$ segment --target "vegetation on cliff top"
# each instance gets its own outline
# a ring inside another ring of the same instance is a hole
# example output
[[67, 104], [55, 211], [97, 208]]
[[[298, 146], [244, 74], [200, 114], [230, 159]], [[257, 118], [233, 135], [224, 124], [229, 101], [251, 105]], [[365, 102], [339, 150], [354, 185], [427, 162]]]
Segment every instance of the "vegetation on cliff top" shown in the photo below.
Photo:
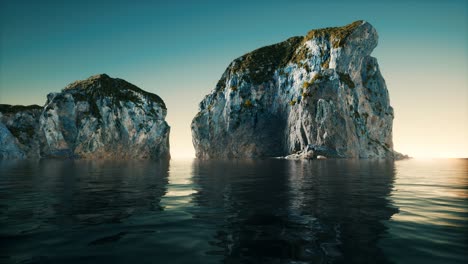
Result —
[[260, 48], [245, 55], [239, 58], [234, 61], [231, 68], [233, 72], [242, 72], [248, 75], [250, 83], [257, 85], [261, 84], [271, 77], [276, 69], [283, 67], [290, 61], [295, 51], [302, 41], [303, 37], [292, 37], [285, 41], [280, 43]]
[[118, 101], [129, 101], [138, 103], [140, 101], [138, 97], [133, 93], [135, 92], [141, 94], [146, 98], [150, 100], [159, 104], [163, 109], [167, 109], [165, 104], [163, 100], [157, 95], [152, 93], [147, 92], [128, 82], [124, 80], [116, 78], [112, 78], [105, 74], [100, 74], [91, 77], [85, 80], [77, 81], [68, 85], [68, 86], [63, 89], [64, 92], [83, 91], [88, 95], [95, 97], [107, 96], [112, 98]]
[[21, 111], [36, 110], [41, 110], [42, 108], [41, 106], [37, 105], [26, 105], [28, 106], [20, 105], [16, 105], [0, 104], [0, 113], [5, 113], [3, 114], [12, 113], [16, 113]]
[[[309, 53], [307, 46], [297, 50], [305, 42], [314, 38], [325, 38], [329, 40], [333, 48], [341, 47], [346, 43], [347, 39], [356, 28], [362, 25], [363, 21], [359, 20], [342, 27], [334, 27], [312, 30], [304, 37], [300, 36], [290, 38], [285, 41], [272, 45], [263, 47], [246, 54], [235, 60], [228, 69], [234, 73], [240, 72], [247, 76], [249, 82], [255, 85], [261, 84], [271, 79], [275, 70], [284, 67], [290, 62], [301, 64], [301, 61], [306, 58]], [[225, 88], [224, 84], [225, 78], [222, 78], [217, 85], [217, 90]], [[329, 58], [325, 58], [322, 67], [329, 68]]]
[[329, 38], [332, 44], [333, 48], [341, 47], [345, 44], [348, 37], [355, 29], [363, 23], [363, 21], [359, 20], [345, 26], [339, 27], [330, 27], [321, 29], [317, 29], [309, 31], [304, 40], [306, 41], [311, 39], [320, 37]]

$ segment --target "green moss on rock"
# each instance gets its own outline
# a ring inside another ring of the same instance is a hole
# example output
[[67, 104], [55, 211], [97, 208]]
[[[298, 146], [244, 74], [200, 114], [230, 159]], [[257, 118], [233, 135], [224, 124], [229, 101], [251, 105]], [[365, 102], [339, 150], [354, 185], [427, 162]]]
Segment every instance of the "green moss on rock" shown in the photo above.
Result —
[[321, 73], [317, 73], [310, 81], [307, 81], [303, 83], [303, 89], [305, 90], [311, 87], [316, 81], [320, 81], [320, 80], [324, 79], [324, 77]]
[[327, 69], [329, 68], [330, 58], [329, 56], [321, 65], [323, 69]]
[[[310, 59], [312, 55], [304, 43], [309, 40], [315, 38], [326, 38], [330, 40], [331, 44], [334, 48], [342, 47], [346, 43], [347, 39], [358, 26], [362, 25], [363, 21], [361, 20], [342, 27], [334, 27], [312, 30], [304, 37], [300, 36], [290, 38], [285, 41], [272, 45], [263, 47], [246, 54], [232, 62], [226, 73], [230, 74], [240, 74], [241, 79], [254, 85], [259, 85], [270, 80], [277, 69], [280, 75], [284, 73], [283, 68], [289, 63], [295, 63], [300, 67], [304, 67], [309, 72], [311, 71], [310, 67], [304, 64], [304, 60]], [[216, 86], [216, 91], [225, 90], [225, 86], [226, 74], [221, 79]], [[329, 68], [330, 59], [328, 56], [323, 62], [321, 66], [325, 69]], [[324, 47], [321, 51], [321, 57], [326, 57], [326, 51]]]
[[329, 38], [333, 47], [334, 48], [343, 47], [347, 39], [356, 28], [362, 25], [363, 21], [359, 20], [345, 26], [341, 27], [331, 27], [320, 29], [313, 30], [309, 31], [304, 40], [306, 41], [311, 39], [320, 37], [325, 38]]
[[303, 37], [292, 37], [285, 41], [280, 43], [260, 48], [241, 57], [235, 60], [232, 65], [232, 71], [235, 73], [241, 72], [247, 75], [249, 78], [250, 83], [257, 85], [261, 84], [269, 80], [273, 75], [276, 69], [284, 67], [291, 59], [295, 51], [302, 41]]
[[304, 45], [302, 45], [304, 41], [302, 41], [302, 42], [299, 49], [296, 51], [291, 60], [291, 62], [298, 64], [299, 68], [300, 67], [304, 66], [302, 64], [303, 61], [310, 58], [311, 56], [308, 47]]
[[100, 74], [81, 81], [77, 81], [69, 85], [63, 89], [64, 92], [68, 92], [72, 94], [83, 92], [87, 96], [89, 101], [91, 96], [93, 100], [104, 97], [112, 98], [112, 99], [116, 105], [119, 101], [126, 102], [133, 102], [137, 104], [141, 103], [139, 97], [135, 94], [140, 94], [147, 99], [156, 103], [166, 110], [166, 106], [164, 102], [158, 95], [147, 92], [124, 80], [116, 78], [112, 78], [105, 74]]
[[26, 111], [41, 110], [42, 108], [41, 106], [37, 105], [29, 105], [25, 106], [21, 105], [16, 105], [0, 104], [0, 112], [6, 114], [14, 114], [21, 111]]

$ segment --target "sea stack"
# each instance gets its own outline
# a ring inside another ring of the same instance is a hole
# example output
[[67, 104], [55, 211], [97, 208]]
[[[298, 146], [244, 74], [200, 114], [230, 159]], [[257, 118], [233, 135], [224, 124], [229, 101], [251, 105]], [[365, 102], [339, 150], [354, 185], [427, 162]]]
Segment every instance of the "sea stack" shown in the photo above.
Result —
[[169, 158], [169, 134], [170, 128], [165, 120], [167, 110], [164, 102], [159, 96], [145, 91], [121, 79], [112, 78], [105, 74], [100, 74], [81, 81], [77, 81], [66, 86], [61, 92], [48, 94], [46, 104], [42, 107], [36, 105], [30, 106], [22, 106], [0, 105], [0, 159], [37, 158], [130, 159], [152, 159]]
[[292, 37], [283, 42], [255, 50], [232, 61], [211, 93], [202, 100], [199, 106], [199, 112], [193, 120], [191, 126], [194, 146], [197, 158], [246, 158], [288, 156], [294, 158], [384, 158], [394, 159], [396, 155], [393, 150], [392, 135], [393, 109], [390, 105], [388, 91], [384, 80], [380, 72], [376, 58], [369, 56], [378, 43], [377, 31], [366, 21], [357, 21], [346, 26], [311, 30], [306, 36]]

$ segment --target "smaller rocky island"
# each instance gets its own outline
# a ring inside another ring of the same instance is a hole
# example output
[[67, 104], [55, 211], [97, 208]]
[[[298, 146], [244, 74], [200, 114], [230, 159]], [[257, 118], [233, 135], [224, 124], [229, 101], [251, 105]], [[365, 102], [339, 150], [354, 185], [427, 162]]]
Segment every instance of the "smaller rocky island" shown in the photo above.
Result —
[[0, 159], [72, 158], [95, 159], [152, 159], [169, 158], [169, 136], [170, 128], [165, 120], [167, 110], [164, 102], [158, 95], [147, 92], [124, 80], [116, 78], [112, 78], [105, 74], [99, 74], [84, 80], [71, 83], [58, 93], [51, 93], [47, 95], [47, 102], [43, 107], [36, 105], [27, 106], [11, 105], [0, 105]]

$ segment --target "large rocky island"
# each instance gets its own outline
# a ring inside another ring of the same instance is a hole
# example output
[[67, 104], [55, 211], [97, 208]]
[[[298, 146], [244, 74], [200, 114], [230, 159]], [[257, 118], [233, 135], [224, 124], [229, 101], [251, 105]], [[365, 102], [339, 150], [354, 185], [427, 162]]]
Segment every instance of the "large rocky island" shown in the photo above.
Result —
[[306, 158], [314, 158], [321, 156], [340, 158], [395, 158], [398, 154], [393, 151], [392, 134], [393, 111], [389, 101], [389, 95], [376, 58], [369, 56], [378, 43], [377, 31], [367, 22], [357, 21], [347, 26], [312, 30], [306, 36], [292, 37], [280, 43], [258, 49], [232, 61], [211, 93], [204, 98], [199, 106], [199, 112], [193, 120], [191, 127], [197, 158], [244, 158], [284, 156]]
[[63, 158], [80, 158], [89, 159], [93, 158], [112, 159], [150, 159], [169, 158], [169, 134], [170, 128], [165, 120], [167, 110], [164, 102], [159, 96], [146, 92], [122, 79], [112, 78], [105, 74], [100, 74], [81, 81], [77, 81], [68, 85], [59, 93], [48, 93], [46, 104], [42, 107], [36, 105], [24, 106], [0, 105], [0, 159], [30, 159], [54, 157]]

